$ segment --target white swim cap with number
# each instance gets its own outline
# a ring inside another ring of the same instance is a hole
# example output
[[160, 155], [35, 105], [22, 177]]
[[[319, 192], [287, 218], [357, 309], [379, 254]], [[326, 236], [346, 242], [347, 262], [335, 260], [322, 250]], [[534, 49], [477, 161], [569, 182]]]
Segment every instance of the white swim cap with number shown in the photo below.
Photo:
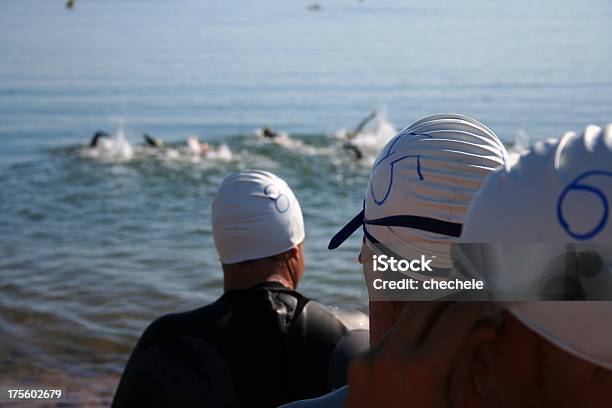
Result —
[[479, 199], [474, 202], [467, 218], [463, 236], [465, 242], [583, 242], [587, 241], [612, 242], [612, 229], [609, 222], [610, 202], [612, 198], [612, 123], [605, 130], [593, 125], [588, 126], [581, 135], [569, 131], [559, 139], [536, 143], [530, 152], [523, 156], [513, 167], [490, 176], [482, 189]]
[[272, 256], [285, 252], [304, 241], [305, 233], [302, 213], [298, 200], [286, 182], [272, 173], [264, 171], [253, 170], [235, 173], [225, 178], [212, 203], [212, 220], [214, 241], [222, 264], [230, 264]]
[[439, 114], [424, 118], [403, 130], [388, 142], [375, 161], [365, 195], [364, 210], [335, 235], [330, 244], [330, 249], [337, 247], [362, 224], [368, 243], [377, 243], [406, 259], [412, 259], [423, 254], [436, 255], [434, 266], [443, 268], [450, 267], [449, 245], [439, 245], [443, 242], [450, 242], [460, 236], [465, 215], [469, 205], [486, 177], [507, 162], [507, 152], [501, 141], [493, 132], [476, 120], [458, 114]]
[[[612, 225], [610, 204], [612, 199], [612, 123], [604, 129], [593, 125], [588, 126], [581, 135], [571, 132], [565, 134], [557, 141], [539, 142], [510, 169], [501, 170], [489, 177], [470, 209], [464, 227], [463, 242], [502, 243], [483, 257], [485, 264], [483, 268], [502, 275], [496, 280], [507, 292], [529, 280], [536, 282], [545, 271], [537, 267], [505, 268], [506, 261], [513, 256], [510, 250], [521, 242], [527, 253], [520, 255], [533, 265], [546, 265], [552, 255], [571, 250], [580, 250], [580, 244], [589, 244], [589, 249], [598, 248], [603, 273], [609, 274], [612, 269], [610, 250], [612, 243]], [[530, 302], [509, 304], [509, 310], [524, 324], [549, 341], [575, 356], [612, 370], [612, 301], [561, 301], [557, 302]], [[541, 243], [546, 245], [546, 251], [542, 250]], [[526, 245], [537, 242], [541, 245]]]

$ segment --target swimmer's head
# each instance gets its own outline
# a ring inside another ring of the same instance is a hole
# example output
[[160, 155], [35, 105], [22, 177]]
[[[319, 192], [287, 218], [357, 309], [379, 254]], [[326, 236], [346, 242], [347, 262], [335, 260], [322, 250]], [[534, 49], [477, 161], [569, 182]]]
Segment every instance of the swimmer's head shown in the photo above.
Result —
[[224, 180], [215, 197], [212, 206], [212, 220], [214, 241], [222, 264], [233, 264], [277, 255], [296, 247], [304, 240], [305, 234], [303, 218], [299, 202], [286, 182], [272, 173], [264, 171], [252, 170], [232, 174]]
[[460, 234], [467, 209], [486, 176], [505, 164], [507, 160], [507, 153], [502, 143], [494, 133], [476, 120], [456, 114], [441, 114], [427, 117], [406, 128], [388, 142], [375, 161], [366, 191], [363, 211], [341, 230], [330, 242], [330, 249], [337, 247], [363, 224], [366, 241], [376, 253], [382, 246], [407, 260], [424, 253], [436, 254], [439, 268], [450, 266], [449, 245], [439, 245], [456, 239]]
[[264, 137], [273, 138], [277, 136], [278, 134], [268, 127], [264, 127], [262, 131]]
[[[548, 271], [542, 266], [549, 265], [552, 257], [563, 260], [556, 268], [566, 278], [574, 276], [578, 278], [574, 283], [583, 286], [585, 299], [589, 299], [588, 284], [595, 279], [609, 283], [612, 276], [612, 222], [609, 205], [612, 200], [612, 123], [603, 129], [593, 125], [586, 127], [580, 135], [573, 132], [566, 133], [558, 140], [538, 143], [511, 168], [500, 170], [488, 178], [467, 216], [462, 241], [482, 244], [478, 256], [473, 255], [481, 270], [495, 274], [494, 283], [498, 292], [515, 293], [531, 282], [547, 282]], [[612, 371], [612, 301], [536, 302], [509, 303], [508, 308], [515, 319], [548, 341], [577, 358]], [[609, 285], [602, 297], [608, 300], [612, 298]], [[598, 270], [584, 272], [596, 263]], [[507, 267], [516, 259], [523, 260], [513, 266]], [[600, 283], [596, 289], [602, 289]]]
[[161, 138], [153, 137], [146, 133], [142, 135], [147, 145], [158, 148], [162, 147], [164, 143], [162, 139]]
[[[459, 237], [468, 206], [479, 189], [485, 177], [507, 162], [507, 153], [502, 143], [493, 132], [474, 119], [454, 114], [442, 114], [427, 117], [406, 128], [388, 142], [374, 163], [365, 195], [363, 211], [347, 224], [330, 242], [329, 249], [337, 247], [358, 228], [363, 226], [364, 240], [359, 258], [366, 277], [372, 276], [372, 255], [383, 253], [408, 260], [418, 258], [425, 254], [434, 258], [431, 264], [437, 276], [439, 270], [451, 266], [450, 253], [451, 242]], [[400, 313], [403, 301], [379, 301], [370, 295], [370, 327], [371, 343], [375, 342], [392, 327]], [[406, 271], [402, 273], [418, 280], [430, 278], [427, 272]]]
[[104, 131], [97, 131], [91, 139], [89, 147], [93, 148], [97, 147], [100, 143], [101, 140], [107, 139], [111, 139], [111, 135], [108, 133]]
[[202, 155], [206, 155], [210, 150], [210, 148], [209, 144], [205, 142], [201, 142], [200, 145], [200, 152]]

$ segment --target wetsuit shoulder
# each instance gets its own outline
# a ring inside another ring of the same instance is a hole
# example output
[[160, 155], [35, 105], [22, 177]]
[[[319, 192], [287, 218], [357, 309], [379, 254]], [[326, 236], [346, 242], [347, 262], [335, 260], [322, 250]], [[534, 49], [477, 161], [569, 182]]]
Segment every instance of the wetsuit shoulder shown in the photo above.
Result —
[[135, 349], [135, 353], [146, 348], [153, 344], [158, 344], [161, 342], [173, 341], [181, 337], [188, 336], [201, 336], [206, 333], [207, 329], [232, 311], [227, 306], [222, 303], [217, 301], [205, 306], [190, 311], [168, 314], [155, 319], [144, 331]]
[[230, 407], [238, 405], [231, 372], [222, 355], [212, 343], [199, 333], [198, 322], [206, 324], [206, 317], [211, 318], [222, 313], [218, 305], [214, 304], [188, 312], [166, 315], [155, 320], [144, 332], [133, 351], [122, 375], [113, 403], [112, 407], [157, 406], [161, 407], [172, 406], [226, 406]]
[[299, 315], [294, 320], [289, 338], [292, 362], [293, 374], [302, 387], [320, 390], [312, 396], [318, 395], [346, 384], [346, 372], [350, 359], [355, 355], [368, 349], [368, 316], [358, 311], [353, 312], [325, 305], [310, 299]]
[[312, 318], [324, 320], [334, 320], [347, 331], [356, 330], [369, 330], [369, 316], [361, 311], [345, 309], [334, 306], [329, 306], [310, 299], [306, 308], [306, 312], [310, 314]]

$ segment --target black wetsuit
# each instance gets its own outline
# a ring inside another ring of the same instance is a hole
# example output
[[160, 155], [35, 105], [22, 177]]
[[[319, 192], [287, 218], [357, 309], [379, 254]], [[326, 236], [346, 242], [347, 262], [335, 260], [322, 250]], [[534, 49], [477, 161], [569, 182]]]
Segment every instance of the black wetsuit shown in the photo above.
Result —
[[331, 309], [277, 283], [265, 283], [250, 289], [229, 291], [214, 303], [192, 311], [164, 316], [153, 322], [142, 335], [127, 364], [114, 399], [113, 407], [162, 406], [222, 406], [273, 407], [292, 401], [319, 396], [346, 382], [346, 366], [350, 356], [367, 349], [367, 315], [357, 312], [352, 314]]
[[112, 136], [108, 133], [103, 131], [97, 131], [91, 139], [89, 147], [93, 148], [97, 146], [101, 138], [109, 138]]

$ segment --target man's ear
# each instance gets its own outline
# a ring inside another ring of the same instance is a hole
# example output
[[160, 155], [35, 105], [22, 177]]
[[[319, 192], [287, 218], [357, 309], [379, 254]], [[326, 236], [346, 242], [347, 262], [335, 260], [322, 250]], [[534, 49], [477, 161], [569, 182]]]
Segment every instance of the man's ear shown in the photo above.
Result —
[[294, 246], [288, 251], [287, 252], [288, 258], [297, 258], [299, 255], [299, 250], [298, 246]]
[[282, 253], [275, 256], [275, 258], [279, 261], [285, 262], [298, 257], [299, 252], [298, 247], [299, 246], [295, 246], [290, 249]]

